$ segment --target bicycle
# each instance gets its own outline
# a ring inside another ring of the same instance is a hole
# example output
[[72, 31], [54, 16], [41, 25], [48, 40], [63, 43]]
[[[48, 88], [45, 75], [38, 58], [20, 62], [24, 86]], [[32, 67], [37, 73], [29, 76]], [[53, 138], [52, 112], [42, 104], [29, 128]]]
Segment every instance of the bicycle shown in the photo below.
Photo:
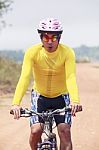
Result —
[[[52, 110], [48, 110], [45, 112], [39, 113], [32, 110], [26, 109], [28, 108], [23, 109], [23, 107], [20, 111], [21, 115], [21, 117], [30, 117], [36, 115], [43, 119], [44, 123], [44, 129], [41, 124], [41, 128], [43, 129], [43, 134], [44, 132], [46, 136], [43, 141], [40, 142], [42, 143], [38, 143], [37, 146], [37, 150], [55, 150], [59, 149], [57, 147], [57, 143], [56, 134], [54, 133], [53, 132], [54, 116], [56, 115], [60, 115], [58, 114], [63, 115], [65, 114], [63, 113], [69, 112], [67, 113], [71, 113], [71, 108], [67, 107], [65, 107], [61, 109]], [[13, 114], [12, 110], [11, 112], [10, 110], [10, 114]]]

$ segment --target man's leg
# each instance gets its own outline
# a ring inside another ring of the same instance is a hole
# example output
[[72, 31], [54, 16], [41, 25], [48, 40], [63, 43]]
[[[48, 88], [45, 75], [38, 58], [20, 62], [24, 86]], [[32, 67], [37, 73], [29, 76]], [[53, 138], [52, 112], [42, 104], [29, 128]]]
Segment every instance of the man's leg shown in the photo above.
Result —
[[41, 127], [40, 123], [35, 123], [37, 124], [33, 124], [31, 127], [31, 130], [29, 142], [30, 144], [31, 150], [36, 150], [37, 148], [37, 143], [41, 141], [41, 139], [42, 131], [43, 131]]
[[71, 136], [70, 125], [69, 125], [65, 123], [60, 123], [57, 127], [60, 140], [60, 150], [72, 150], [72, 145]]

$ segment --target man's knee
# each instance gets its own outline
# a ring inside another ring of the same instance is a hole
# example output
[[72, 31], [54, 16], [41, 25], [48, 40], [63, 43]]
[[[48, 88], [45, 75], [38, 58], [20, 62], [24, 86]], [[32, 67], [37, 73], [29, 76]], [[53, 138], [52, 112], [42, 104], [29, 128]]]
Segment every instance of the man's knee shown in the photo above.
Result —
[[58, 133], [60, 138], [70, 138], [71, 137], [70, 126], [70, 125], [63, 123], [65, 124], [59, 124], [58, 127]]
[[39, 123], [37, 124], [33, 124], [31, 127], [31, 136], [41, 135], [42, 133], [42, 129]]

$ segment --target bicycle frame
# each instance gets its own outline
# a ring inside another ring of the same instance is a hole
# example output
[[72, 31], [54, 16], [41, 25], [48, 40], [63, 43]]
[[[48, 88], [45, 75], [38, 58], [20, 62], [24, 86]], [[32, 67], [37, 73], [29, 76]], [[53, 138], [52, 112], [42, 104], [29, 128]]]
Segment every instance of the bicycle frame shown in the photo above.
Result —
[[[37, 115], [43, 119], [44, 123], [44, 133], [46, 134], [46, 138], [44, 138], [44, 141], [40, 143], [38, 143], [37, 148], [37, 150], [57, 150], [57, 142], [56, 135], [57, 134], [53, 133], [53, 126], [52, 128], [53, 124], [53, 119], [55, 115], [58, 115], [64, 113], [68, 111], [70, 112], [71, 110], [71, 108], [64, 108], [62, 109], [57, 109], [53, 111], [51, 110], [49, 110], [45, 112], [39, 113], [32, 110], [25, 109], [21, 109], [20, 111], [21, 115], [21, 117], [28, 117], [32, 116]], [[11, 112], [9, 113], [13, 114], [13, 112]]]
[[46, 150], [44, 149], [51, 150], [57, 150], [57, 144], [56, 135], [57, 134], [53, 133], [53, 128], [52, 127], [54, 122], [53, 117], [54, 119], [54, 115], [47, 115], [53, 111], [51, 110], [45, 112], [46, 115], [43, 116], [44, 118], [43, 117], [44, 121], [44, 127], [43, 134], [44, 132], [46, 136], [43, 141], [44, 142], [38, 143], [38, 147], [37, 150]]

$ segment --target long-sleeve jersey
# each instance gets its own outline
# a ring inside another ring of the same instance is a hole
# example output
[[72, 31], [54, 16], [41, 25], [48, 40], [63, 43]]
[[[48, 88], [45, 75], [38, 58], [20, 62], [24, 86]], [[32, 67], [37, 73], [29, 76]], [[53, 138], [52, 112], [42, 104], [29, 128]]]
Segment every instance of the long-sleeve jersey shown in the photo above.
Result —
[[62, 44], [59, 44], [57, 49], [55, 50], [57, 51], [51, 52], [51, 53], [46, 50], [45, 49], [42, 45], [43, 44], [37, 44], [26, 50], [23, 62], [21, 75], [18, 83], [16, 89], [14, 97], [12, 104], [15, 105], [15, 104], [19, 105], [28, 87], [30, 81], [31, 75], [32, 73], [34, 82], [33, 83], [33, 89], [42, 95], [46, 97], [51, 98], [59, 96], [59, 95], [68, 93], [70, 94], [70, 98], [72, 102], [79, 103], [80, 100], [79, 99], [78, 90], [76, 80], [76, 74], [75, 59], [75, 55], [73, 49], [69, 47]]

